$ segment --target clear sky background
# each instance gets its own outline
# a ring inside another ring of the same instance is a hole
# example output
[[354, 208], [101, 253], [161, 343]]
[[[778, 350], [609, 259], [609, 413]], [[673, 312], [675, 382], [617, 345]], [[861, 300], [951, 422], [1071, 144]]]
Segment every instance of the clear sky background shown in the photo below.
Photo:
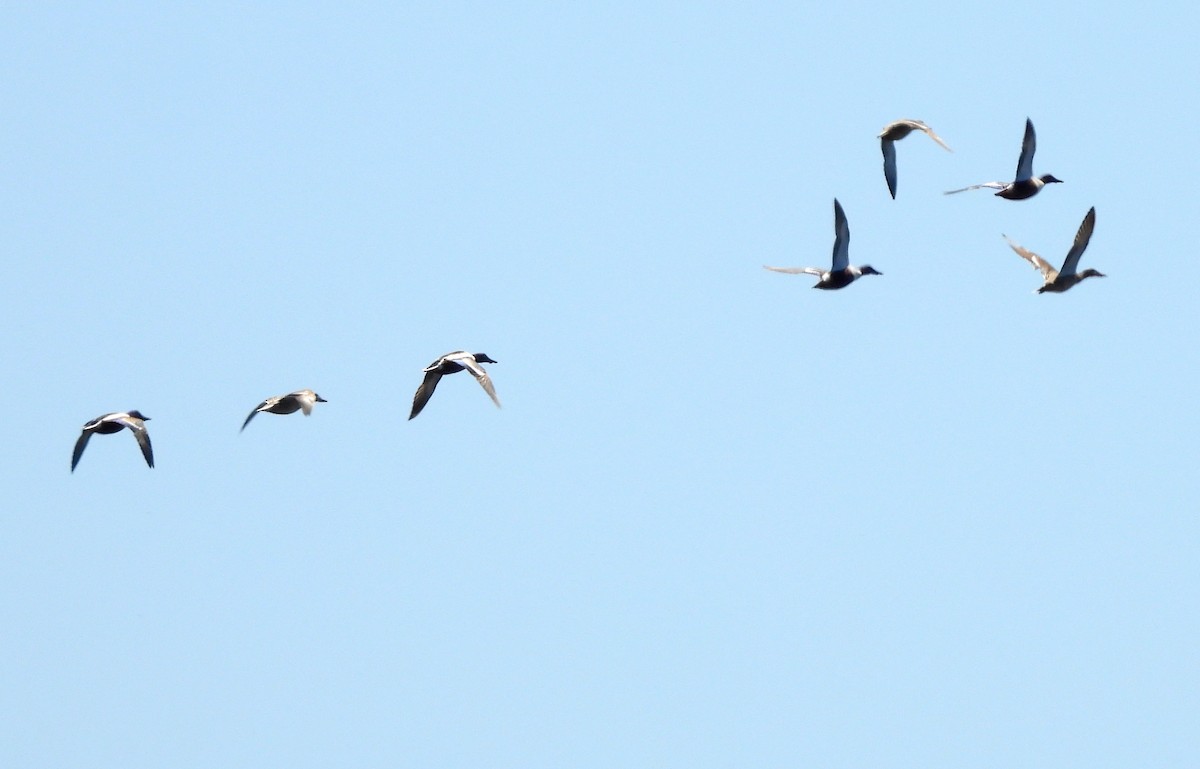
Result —
[[[0, 385], [7, 407], [0, 528], [0, 765], [7, 767], [681, 767], [1105, 768], [1194, 766], [1200, 761], [1196, 433], [1197, 13], [1193, 4], [917, 3], [455, 3], [9, 5], [0, 17], [3, 296]], [[1006, 246], [1001, 232], [1059, 264], [1090, 205], [1098, 226], [1082, 263], [1107, 273], [1062, 295], [1034, 295], [1041, 277]], [[827, 265], [836, 195], [850, 219], [852, 261], [884, 272], [837, 292], [810, 291], [813, 278], [767, 273], [761, 265]], [[419, 419], [405, 421], [424, 365], [461, 348], [490, 353], [500, 411], [465, 373], [447, 378]], [[1039, 131], [1035, 170], [1066, 180], [1026, 202], [942, 191], [1012, 176], [1027, 115]], [[69, 456], [85, 420], [134, 407], [148, 414], [158, 467], [148, 470], [129, 434], [95, 437], [73, 476]], [[901, 116], [927, 120], [955, 153], [915, 134], [899, 143], [899, 199], [888, 198], [876, 133]], [[264, 398], [306, 387], [329, 399], [310, 417], [261, 415], [240, 435], [245, 415]]]

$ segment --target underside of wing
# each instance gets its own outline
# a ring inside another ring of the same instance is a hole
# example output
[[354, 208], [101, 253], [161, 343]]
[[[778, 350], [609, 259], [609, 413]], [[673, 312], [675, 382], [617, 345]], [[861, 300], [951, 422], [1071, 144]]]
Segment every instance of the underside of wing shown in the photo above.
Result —
[[148, 432], [144, 427], [136, 428], [130, 427], [140, 448], [147, 465], [151, 468], [155, 467], [154, 466], [153, 452]]
[[993, 181], [992, 182], [983, 183], [944, 192], [946, 195], [959, 193], [972, 190], [984, 188], [993, 189], [1002, 189], [1008, 185], [1006, 183]]
[[792, 274], [802, 274], [821, 275], [824, 271], [819, 268], [811, 267], [786, 267], [764, 266], [764, 269], [781, 273]]
[[240, 430], [243, 431], [249, 423], [255, 416], [259, 412], [271, 402], [269, 400], [265, 400], [253, 409], [246, 418]]
[[1052, 280], [1058, 274], [1054, 267], [1037, 254], [1019, 245], [1006, 236], [1004, 236], [1011, 248], [1020, 256], [1029, 262], [1036, 269], [1040, 271], [1047, 280]]
[[409, 418], [410, 420], [416, 417], [424, 408], [433, 394], [442, 375], [437, 369], [427, 371], [422, 383], [419, 387], [414, 396], [412, 407]]
[[480, 368], [478, 374], [473, 367], [470, 371], [497, 407], [501, 406], [495, 391], [492, 381], [487, 373]]
[[954, 151], [928, 126], [922, 123], [921, 126], [921, 130], [929, 136], [934, 141], [943, 148], [950, 152]]
[[71, 466], [71, 471], [73, 472], [80, 460], [91, 436], [91, 432], [86, 430], [81, 433], [76, 443], [73, 452]]
[[884, 161], [884, 169], [885, 177], [891, 197], [895, 199], [896, 195], [897, 181], [897, 172], [895, 142], [887, 139], [882, 139], [881, 144]]

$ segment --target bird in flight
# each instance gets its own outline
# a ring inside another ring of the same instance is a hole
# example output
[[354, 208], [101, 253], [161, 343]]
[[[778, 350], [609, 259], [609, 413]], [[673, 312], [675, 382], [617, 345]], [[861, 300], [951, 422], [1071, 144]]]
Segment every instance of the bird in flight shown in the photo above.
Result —
[[409, 420], [415, 418], [427, 404], [443, 376], [466, 370], [476, 379], [497, 407], [501, 407], [489, 374], [482, 368], [482, 363], [497, 363], [485, 353], [472, 353], [464, 351], [455, 351], [441, 356], [423, 370], [425, 375], [415, 394]]
[[1019, 255], [1028, 261], [1043, 274], [1044, 285], [1035, 290], [1038, 294], [1047, 292], [1058, 293], [1064, 292], [1086, 279], [1092, 277], [1106, 277], [1103, 273], [1091, 268], [1077, 273], [1079, 260], [1089, 244], [1095, 225], [1095, 208], [1091, 207], [1085, 216], [1076, 234], [1073, 244], [1064, 261], [1061, 269], [1057, 270], [1041, 256], [1021, 246], [1004, 236], [1011, 248]]
[[263, 401], [251, 411], [241, 427], [243, 431], [256, 414], [262, 412], [286, 415], [302, 410], [305, 416], [310, 415], [316, 402], [325, 403], [326, 400], [309, 388], [284, 395], [270, 397]]
[[125, 412], [109, 413], [88, 422], [83, 426], [81, 434], [75, 445], [72, 457], [71, 471], [74, 472], [92, 435], [97, 434], [112, 434], [128, 428], [133, 434], [149, 467], [154, 468], [153, 452], [149, 436], [144, 423], [150, 419], [136, 410]]
[[1035, 177], [1032, 170], [1034, 154], [1036, 150], [1036, 136], [1032, 122], [1027, 118], [1022, 148], [1018, 163], [1015, 179], [1010, 182], [989, 182], [949, 191], [943, 194], [954, 194], [964, 191], [982, 188], [997, 189], [995, 195], [1011, 200], [1023, 200], [1036, 195], [1047, 183], [1062, 183], [1063, 181], [1049, 174]]
[[882, 152], [884, 159], [884, 169], [885, 177], [891, 197], [895, 200], [897, 185], [897, 172], [895, 142], [908, 136], [912, 131], [917, 130], [925, 133], [934, 141], [949, 152], [954, 152], [927, 124], [920, 120], [902, 119], [888, 124], [878, 136], [881, 141]]
[[831, 290], [841, 289], [864, 275], [883, 275], [869, 265], [857, 266], [849, 265], [848, 252], [850, 236], [847, 219], [839, 202], [835, 197], [834, 203], [835, 221], [835, 242], [833, 248], [831, 268], [827, 270], [815, 267], [780, 267], [764, 266], [764, 269], [787, 274], [808, 274], [818, 276], [819, 280], [812, 288]]

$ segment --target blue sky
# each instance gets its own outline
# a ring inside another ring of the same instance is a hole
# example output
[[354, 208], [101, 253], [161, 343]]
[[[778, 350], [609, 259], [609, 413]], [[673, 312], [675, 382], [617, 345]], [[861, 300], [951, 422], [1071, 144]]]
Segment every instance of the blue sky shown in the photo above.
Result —
[[[43, 5], [6, 8], [0, 30], [5, 278], [0, 384], [9, 407], [0, 557], [0, 765], [18, 767], [1074, 767], [1186, 766], [1196, 763], [1197, 639], [1196, 304], [1190, 282], [1196, 192], [1194, 7], [907, 3], [902, 5], [761, 3], [320, 5]], [[1033, 295], [1040, 276], [1008, 249], [1001, 233], [1059, 263], [1088, 207], [1097, 207], [1096, 233], [1081, 265], [1107, 273], [1062, 295]], [[836, 196], [850, 219], [852, 261], [884, 272], [837, 292], [810, 291], [811, 277], [768, 274], [761, 265], [828, 264]], [[500, 411], [465, 374], [447, 378], [418, 420], [405, 420], [424, 365], [461, 348], [490, 353]], [[1012, 176], [1027, 115], [1039, 131], [1035, 170], [1065, 180], [1024, 203], [941, 191]], [[96, 437], [73, 476], [69, 454], [85, 420], [134, 407], [148, 415], [158, 466], [147, 470], [128, 434]], [[876, 133], [901, 116], [926, 120], [955, 150], [950, 155], [919, 134], [899, 142], [899, 198], [888, 198]], [[239, 436], [243, 418], [263, 398], [306, 387], [329, 399], [310, 417], [261, 415]]]

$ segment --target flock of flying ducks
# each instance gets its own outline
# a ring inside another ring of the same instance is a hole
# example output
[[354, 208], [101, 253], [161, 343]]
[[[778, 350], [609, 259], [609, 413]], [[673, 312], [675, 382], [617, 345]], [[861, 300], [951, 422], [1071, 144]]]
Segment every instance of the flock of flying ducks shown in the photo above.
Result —
[[[1004, 236], [1013, 250], [1042, 273], [1043, 284], [1036, 293], [1062, 293], [1088, 277], [1106, 277], [1095, 269], [1077, 270], [1079, 261], [1091, 238], [1095, 222], [1095, 207], [1087, 212], [1061, 268], [1057, 270], [1039, 255], [1022, 247]], [[847, 219], [839, 201], [834, 198], [835, 238], [830, 269], [807, 267], [763, 267], [768, 270], [790, 274], [809, 274], [819, 277], [813, 288], [827, 290], [841, 289], [863, 276], [883, 274], [869, 265], [856, 266], [849, 263], [849, 228]], [[1033, 176], [1033, 160], [1036, 149], [1036, 134], [1031, 120], [1027, 118], [1022, 146], [1014, 179], [1009, 182], [991, 181], [945, 192], [951, 194], [982, 188], [997, 190], [994, 195], [1010, 200], [1023, 200], [1033, 197], [1048, 184], [1063, 182], [1050, 174]], [[884, 174], [892, 199], [896, 197], [897, 175], [895, 143], [915, 131], [921, 131], [946, 150], [953, 151], [929, 126], [920, 120], [902, 119], [888, 124], [879, 135], [884, 161]]]
[[[497, 407], [501, 405], [489, 375], [481, 364], [497, 362], [484, 353], [472, 353], [464, 351], [455, 351], [441, 356], [423, 370], [424, 377], [415, 394], [409, 419], [415, 418], [425, 407], [443, 376], [466, 370], [471, 373]], [[72, 454], [71, 471], [75, 470], [92, 435], [97, 434], [113, 434], [127, 428], [133, 434], [149, 467], [154, 468], [153, 450], [145, 423], [151, 419], [137, 410], [109, 413], [87, 422], [83, 427]], [[242, 424], [241, 432], [258, 413], [290, 414], [300, 411], [306, 416], [310, 415], [316, 403], [328, 402], [310, 388], [283, 395], [269, 397], [253, 409]]]
[[[1079, 261], [1089, 242], [1095, 225], [1095, 207], [1087, 212], [1061, 268], [1057, 270], [1046, 260], [1004, 236], [1013, 250], [1042, 273], [1043, 283], [1036, 293], [1066, 291], [1086, 278], [1105, 276], [1095, 269], [1077, 270]], [[813, 288], [828, 290], [841, 289], [863, 276], [882, 274], [869, 265], [849, 265], [849, 225], [841, 204], [834, 199], [835, 239], [830, 269], [803, 267], [764, 267], [772, 271], [791, 274], [809, 274], [819, 277]], [[491, 380], [482, 363], [497, 363], [486, 354], [455, 351], [441, 356], [423, 370], [424, 377], [414, 396], [409, 419], [415, 418], [426, 406], [443, 376], [466, 370], [473, 376], [498, 408], [500, 403]], [[1033, 159], [1036, 148], [1036, 136], [1032, 122], [1027, 118], [1021, 152], [1014, 181], [982, 183], [944, 193], [951, 194], [982, 188], [996, 189], [995, 195], [1010, 200], [1023, 200], [1034, 196], [1048, 184], [1062, 181], [1051, 175], [1033, 176]], [[125, 428], [132, 432], [149, 467], [154, 468], [153, 450], [145, 424], [150, 418], [136, 410], [106, 414], [86, 423], [74, 447], [70, 469], [73, 473], [92, 435], [117, 433]], [[884, 173], [891, 198], [896, 197], [897, 179], [895, 143], [915, 131], [923, 132], [944, 149], [953, 151], [924, 121], [904, 119], [889, 123], [879, 135], [884, 161]], [[290, 414], [300, 411], [307, 417], [317, 403], [328, 402], [312, 390], [306, 389], [265, 399], [249, 413], [242, 426], [243, 431], [257, 413]]]

